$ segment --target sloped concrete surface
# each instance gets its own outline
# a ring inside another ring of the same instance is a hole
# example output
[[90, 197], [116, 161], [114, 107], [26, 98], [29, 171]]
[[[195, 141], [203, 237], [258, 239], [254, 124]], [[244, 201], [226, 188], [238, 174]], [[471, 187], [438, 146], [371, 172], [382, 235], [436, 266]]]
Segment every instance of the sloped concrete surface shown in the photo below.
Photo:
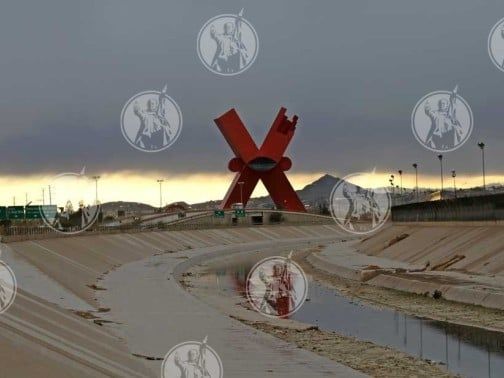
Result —
[[[503, 241], [502, 236], [503, 226], [417, 226], [390, 226], [382, 232], [363, 240], [356, 239], [343, 242], [339, 241], [308, 257], [308, 261], [318, 269], [349, 279], [365, 282], [372, 285], [414, 293], [432, 295], [437, 291], [447, 300], [498, 309], [504, 309], [504, 277], [501, 273], [495, 274], [488, 273], [488, 266], [494, 265], [495, 259], [504, 259], [499, 245]], [[462, 260], [449, 266], [444, 270], [418, 272], [429, 262], [431, 267], [449, 260], [457, 255], [467, 256]], [[398, 241], [397, 237], [405, 234], [409, 236]], [[479, 253], [479, 263], [475, 266], [476, 254]], [[455, 242], [454, 237], [462, 239], [462, 244]], [[485, 252], [485, 248], [495, 252]]]
[[[327, 376], [361, 376], [352, 370], [310, 353], [299, 350], [223, 316], [195, 299], [168, 277], [176, 265], [188, 260], [177, 254], [181, 251], [189, 259], [204, 253], [242, 247], [247, 243], [262, 243], [263, 247], [280, 242], [309, 239], [316, 243], [320, 240], [337, 240], [340, 236], [336, 226], [320, 225], [316, 226], [288, 226], [190, 231], [173, 231], [84, 236], [16, 242], [7, 245], [10, 250], [9, 264], [19, 275], [21, 289], [15, 302], [5, 314], [0, 315], [0, 351], [2, 355], [0, 376], [101, 377], [159, 377], [159, 367], [132, 355], [144, 350], [125, 341], [131, 331], [143, 336], [146, 346], [145, 354], [152, 353], [161, 358], [177, 342], [193, 339], [200, 340], [207, 334], [227, 364], [226, 377], [238, 376], [251, 377], [267, 376], [290, 377]], [[102, 320], [118, 311], [131, 317], [131, 324], [107, 324], [100, 326], [69, 311], [74, 307], [89, 309]], [[163, 277], [135, 274], [138, 268], [166, 257], [169, 265], [158, 269], [165, 269]], [[99, 293], [116, 295], [124, 300], [111, 300], [110, 313], [97, 311], [101, 306], [97, 299]], [[116, 273], [122, 276], [119, 288], [113, 285], [104, 292], [104, 278], [114, 280]], [[129, 307], [123, 312], [112, 306], [121, 304]], [[147, 290], [134, 290], [146, 284]], [[55, 287], [61, 296], [55, 299]]]
[[[130, 346], [136, 349], [136, 353], [151, 356], [161, 357], [175, 345], [190, 340], [201, 340], [208, 335], [210, 345], [221, 357], [226, 377], [245, 377], [249, 378], [270, 377], [300, 378], [309, 377], [363, 377], [366, 376], [347, 367], [291, 345], [273, 337], [262, 333], [222, 314], [217, 310], [201, 302], [182, 288], [178, 282], [181, 274], [189, 267], [214, 257], [246, 252], [263, 251], [277, 247], [294, 247], [311, 240], [320, 240], [319, 236], [300, 239], [294, 242], [288, 239], [271, 242], [247, 243], [239, 246], [202, 248], [188, 252], [182, 252], [153, 257], [127, 264], [109, 274], [103, 283], [109, 289], [100, 294], [101, 301], [114, 309], [107, 317], [128, 325], [125, 327], [117, 327], [119, 332], [124, 332], [124, 336]], [[155, 369], [160, 369], [160, 362], [152, 363]]]

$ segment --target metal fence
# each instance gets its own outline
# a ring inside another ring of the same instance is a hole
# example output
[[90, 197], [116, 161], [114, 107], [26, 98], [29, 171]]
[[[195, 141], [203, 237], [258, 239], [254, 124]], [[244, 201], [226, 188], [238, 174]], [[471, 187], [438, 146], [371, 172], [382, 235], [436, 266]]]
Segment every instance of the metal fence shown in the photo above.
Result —
[[392, 220], [396, 222], [425, 222], [448, 221], [495, 221], [504, 220], [504, 193], [499, 194], [476, 196], [454, 198], [402, 205], [392, 207]]
[[[311, 214], [269, 211], [263, 211], [264, 221], [260, 223], [256, 223], [250, 218], [243, 218], [237, 219], [232, 217], [232, 214], [226, 214], [225, 218], [217, 218], [211, 213], [203, 214], [166, 223], [161, 222], [150, 224], [132, 224], [113, 226], [98, 225], [77, 234], [66, 234], [41, 225], [25, 225], [4, 227], [2, 231], [2, 241], [7, 242], [77, 236], [82, 236], [99, 234], [133, 233], [140, 232], [157, 231], [161, 230], [170, 231], [195, 230], [238, 227], [248, 227], [264, 225], [310, 225], [333, 224], [334, 222], [331, 217], [320, 216]], [[272, 221], [270, 217], [271, 214], [282, 214], [279, 218]], [[250, 214], [257, 213], [252, 211]]]

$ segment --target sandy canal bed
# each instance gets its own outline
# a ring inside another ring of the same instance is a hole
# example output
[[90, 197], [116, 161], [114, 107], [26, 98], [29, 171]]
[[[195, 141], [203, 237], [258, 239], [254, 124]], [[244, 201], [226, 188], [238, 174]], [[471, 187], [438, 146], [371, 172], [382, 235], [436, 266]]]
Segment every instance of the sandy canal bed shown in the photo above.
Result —
[[[443, 365], [427, 360], [416, 358], [392, 348], [378, 345], [371, 342], [360, 340], [333, 332], [324, 331], [313, 325], [293, 320], [282, 320], [266, 318], [252, 310], [245, 298], [240, 296], [221, 282], [216, 283], [209, 273], [231, 264], [247, 263], [251, 258], [250, 254], [236, 254], [207, 261], [190, 269], [182, 278], [182, 285], [193, 295], [231, 317], [264, 332], [293, 344], [300, 348], [308, 350], [369, 375], [379, 377], [447, 377], [452, 376]], [[300, 263], [311, 278], [342, 291], [345, 295], [354, 296], [359, 295], [359, 291], [349, 282], [317, 272], [309, 266], [305, 259], [308, 253], [319, 249], [315, 247], [298, 250], [294, 260]], [[387, 295], [394, 296], [391, 290], [376, 289], [378, 301], [373, 301], [373, 292], [360, 291], [367, 294], [364, 298], [374, 305], [382, 306], [386, 299]], [[289, 247], [273, 250], [256, 252], [253, 257], [253, 261], [275, 254], [285, 255], [290, 251]], [[404, 305], [415, 300], [412, 295], [405, 295], [400, 301]]]

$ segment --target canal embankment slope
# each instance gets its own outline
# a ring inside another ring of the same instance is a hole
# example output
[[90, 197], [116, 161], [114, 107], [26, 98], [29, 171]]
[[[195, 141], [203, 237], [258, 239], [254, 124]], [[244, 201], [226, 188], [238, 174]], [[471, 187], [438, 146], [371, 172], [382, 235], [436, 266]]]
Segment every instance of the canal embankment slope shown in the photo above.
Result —
[[[105, 280], [113, 273], [136, 263], [142, 268], [149, 258], [169, 256], [174, 266], [205, 251], [235, 246], [239, 249], [246, 243], [262, 243], [266, 245], [286, 241], [296, 244], [299, 239], [309, 240], [313, 242], [335, 240], [341, 235], [336, 226], [323, 225], [309, 226], [294, 226], [251, 227], [180, 231], [160, 231], [82, 236], [20, 241], [2, 245], [2, 259], [9, 264], [18, 278], [19, 294], [9, 310], [0, 316], [0, 349], [2, 353], [2, 372], [9, 376], [31, 376], [36, 373], [54, 377], [143, 376], [159, 376], [161, 360], [153, 361], [125, 336], [123, 329], [135, 329], [140, 334], [146, 334], [148, 330], [167, 337], [158, 337], [163, 346], [155, 351], [156, 358], [162, 358], [168, 350], [180, 341], [204, 338], [206, 330], [212, 337], [211, 345], [221, 345], [225, 348], [223, 354], [234, 353], [234, 340], [249, 340], [241, 344], [243, 360], [249, 359], [248, 365], [258, 365], [254, 357], [278, 356], [288, 360], [292, 354], [297, 356], [290, 370], [282, 367], [282, 358], [268, 360], [264, 366], [277, 366], [277, 373], [268, 376], [290, 376], [299, 370], [299, 376], [332, 376], [331, 371], [340, 372], [339, 376], [360, 376], [357, 372], [318, 356], [300, 351], [250, 329], [241, 324], [230, 324], [230, 318], [217, 314], [207, 315], [207, 308], [201, 305], [176, 282], [162, 276], [167, 286], [155, 286], [153, 290], [166, 288], [168, 293], [143, 291], [134, 296], [131, 288], [138, 288], [141, 282], [151, 285], [150, 276], [121, 274], [122, 279], [117, 290], [126, 289], [123, 303], [132, 305], [131, 311], [140, 317], [140, 323], [122, 325], [114, 315], [119, 310], [107, 302], [100, 302], [101, 295], [118, 293], [113, 287], [108, 287]], [[157, 328], [141, 316], [164, 303], [161, 322]], [[227, 368], [232, 374], [240, 370], [239, 363], [231, 362], [233, 369]], [[265, 376], [265, 367], [259, 373], [245, 376]], [[307, 360], [312, 368], [302, 368]], [[222, 332], [212, 331], [217, 324]], [[252, 354], [247, 356], [249, 345]]]
[[360, 281], [372, 285], [474, 305], [504, 310], [504, 225], [493, 222], [420, 222], [418, 223], [392, 223], [374, 235], [364, 238], [352, 238], [328, 245], [320, 251], [313, 253], [308, 259], [317, 269], [349, 279]]

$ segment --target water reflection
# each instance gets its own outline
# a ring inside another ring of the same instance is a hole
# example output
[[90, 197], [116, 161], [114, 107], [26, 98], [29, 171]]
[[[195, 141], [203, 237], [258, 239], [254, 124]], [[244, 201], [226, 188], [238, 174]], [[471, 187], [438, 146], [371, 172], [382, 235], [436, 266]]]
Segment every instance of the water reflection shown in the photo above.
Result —
[[[499, 377], [504, 370], [504, 333], [419, 318], [388, 309], [377, 309], [343, 297], [336, 291], [311, 282], [308, 296], [309, 300], [292, 318], [301, 321], [317, 325], [322, 329], [391, 347], [417, 357], [443, 363], [450, 372], [468, 377]], [[216, 270], [209, 275], [214, 276], [218, 289], [245, 297], [245, 285], [248, 272], [253, 263], [223, 267]]]

